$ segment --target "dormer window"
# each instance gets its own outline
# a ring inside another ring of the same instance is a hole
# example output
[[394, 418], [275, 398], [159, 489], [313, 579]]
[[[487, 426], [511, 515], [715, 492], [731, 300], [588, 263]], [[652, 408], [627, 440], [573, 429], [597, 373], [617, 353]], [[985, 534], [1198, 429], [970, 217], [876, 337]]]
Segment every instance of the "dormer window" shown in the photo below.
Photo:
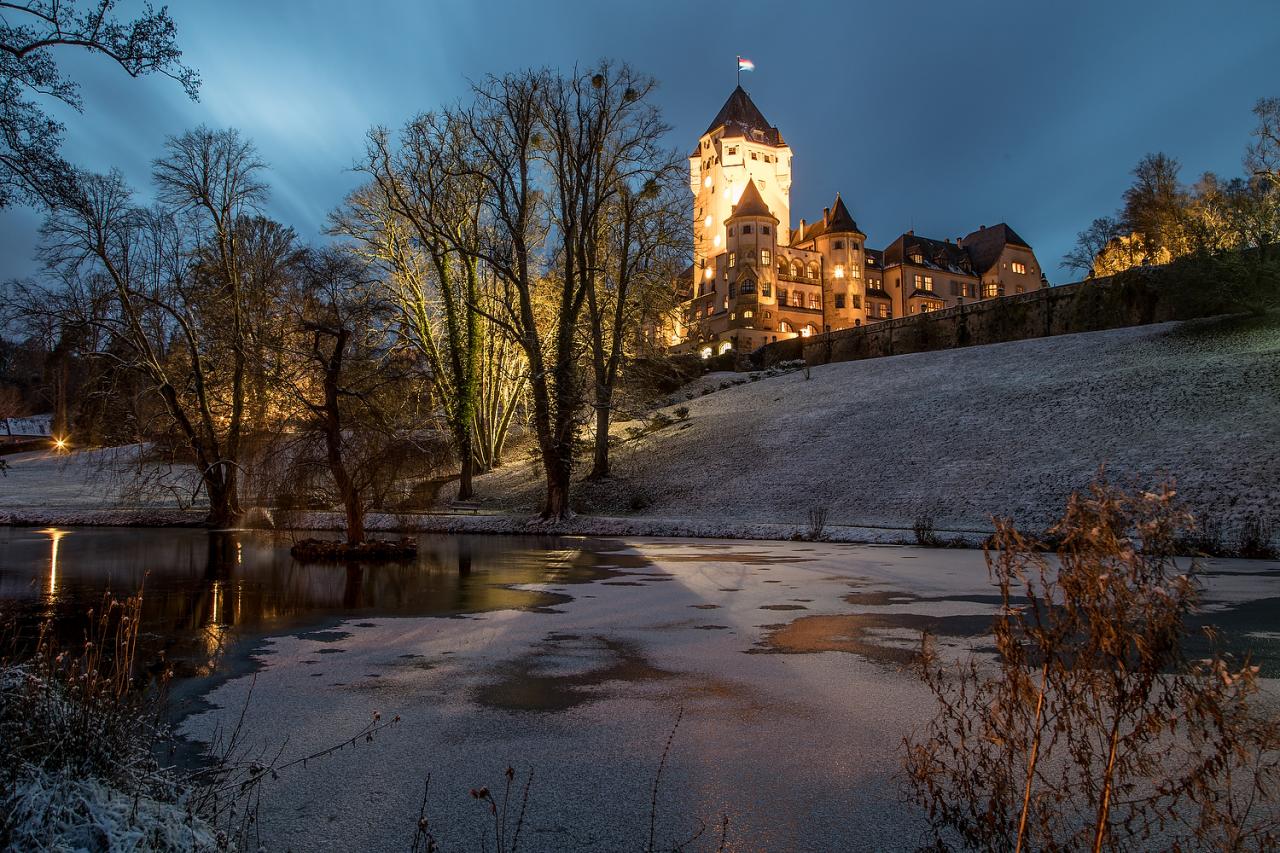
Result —
[[1025, 274], [1027, 270], [1025, 264], [1021, 262], [1015, 261], [1011, 263], [1012, 272], [1020, 274]]
[[909, 257], [911, 262], [918, 265], [923, 263], [923, 255], [917, 252], [912, 252]]

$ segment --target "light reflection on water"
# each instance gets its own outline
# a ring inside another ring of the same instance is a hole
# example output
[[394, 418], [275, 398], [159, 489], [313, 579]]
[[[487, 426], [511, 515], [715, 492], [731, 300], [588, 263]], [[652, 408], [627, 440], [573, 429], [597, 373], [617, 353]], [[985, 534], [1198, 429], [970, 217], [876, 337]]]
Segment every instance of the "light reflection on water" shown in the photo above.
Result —
[[600, 569], [625, 557], [601, 553], [602, 542], [585, 551], [581, 541], [531, 537], [423, 536], [415, 562], [370, 565], [300, 564], [289, 555], [290, 538], [256, 530], [212, 534], [202, 530], [103, 528], [44, 529], [0, 528], [0, 608], [7, 637], [29, 645], [42, 622], [49, 619], [60, 642], [74, 647], [84, 638], [87, 611], [100, 605], [105, 592], [122, 597], [143, 589], [144, 648], [155, 662], [162, 653], [183, 676], [209, 674], [228, 638], [298, 629], [341, 617], [385, 615], [446, 615], [495, 609], [543, 607], [563, 600], [557, 594], [511, 589], [515, 584], [568, 583], [600, 577]]

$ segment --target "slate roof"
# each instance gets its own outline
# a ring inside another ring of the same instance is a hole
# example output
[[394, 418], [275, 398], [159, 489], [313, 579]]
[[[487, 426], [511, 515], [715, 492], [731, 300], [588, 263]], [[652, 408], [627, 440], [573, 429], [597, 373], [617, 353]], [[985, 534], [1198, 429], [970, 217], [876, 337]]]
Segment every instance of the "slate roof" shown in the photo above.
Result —
[[793, 242], [797, 244], [804, 243], [824, 234], [845, 233], [851, 233], [862, 234], [856, 223], [838, 193], [832, 207], [824, 210], [823, 217], [812, 223], [806, 223], [803, 232], [799, 234]]
[[729, 217], [726, 221], [748, 216], [768, 217], [777, 222], [777, 217], [772, 214], [756, 187], [754, 180], [748, 180], [748, 183]]
[[776, 146], [783, 144], [781, 136], [776, 127], [771, 126], [743, 88], [737, 85], [704, 134], [710, 134], [722, 125], [726, 128], [724, 137], [741, 136], [756, 139]]
[[[969, 276], [977, 275], [969, 255], [960, 245], [919, 236], [909, 232], [902, 235], [883, 251], [883, 267], [888, 267], [906, 263]], [[917, 253], [922, 256], [922, 261], [919, 265], [910, 260], [910, 256]]]
[[1010, 245], [1031, 248], [1011, 227], [1004, 223], [993, 226], [980, 228], [961, 239], [960, 244], [969, 255], [975, 270], [981, 273], [987, 272], [995, 265], [1006, 245]]

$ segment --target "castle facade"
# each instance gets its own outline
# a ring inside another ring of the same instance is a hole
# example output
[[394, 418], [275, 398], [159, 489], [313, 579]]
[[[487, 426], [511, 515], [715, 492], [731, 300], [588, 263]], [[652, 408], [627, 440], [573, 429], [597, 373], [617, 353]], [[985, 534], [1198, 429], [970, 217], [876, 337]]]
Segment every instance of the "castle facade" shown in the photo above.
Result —
[[690, 188], [694, 196], [694, 263], [678, 285], [681, 303], [663, 331], [673, 351], [697, 351], [706, 357], [733, 349], [746, 352], [768, 343], [942, 309], [972, 301], [1035, 290], [1047, 285], [1032, 248], [1007, 225], [985, 226], [956, 241], [927, 239], [908, 230], [883, 250], [871, 249], [840, 194], [819, 218], [791, 227], [792, 152], [775, 126], [771, 126], [741, 86], [734, 90], [690, 155]]

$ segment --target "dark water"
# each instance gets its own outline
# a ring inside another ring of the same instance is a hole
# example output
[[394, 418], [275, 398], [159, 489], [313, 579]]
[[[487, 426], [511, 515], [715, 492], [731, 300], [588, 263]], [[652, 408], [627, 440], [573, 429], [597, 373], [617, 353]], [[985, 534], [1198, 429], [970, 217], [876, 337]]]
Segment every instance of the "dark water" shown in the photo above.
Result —
[[258, 531], [218, 533], [179, 529], [96, 528], [46, 529], [0, 528], [0, 653], [22, 653], [47, 622], [61, 646], [77, 649], [83, 643], [90, 609], [101, 607], [105, 592], [121, 597], [143, 590], [141, 649], [144, 664], [152, 667], [167, 661], [177, 677], [211, 675], [218, 667], [223, 651], [237, 639], [304, 629], [362, 615], [450, 615], [497, 609], [550, 607], [566, 599], [562, 593], [514, 589], [516, 584], [570, 584], [610, 576], [636, 557], [614, 552], [608, 542], [592, 541], [589, 551], [580, 539], [462, 536], [422, 536], [416, 561], [363, 565], [301, 564], [289, 556], [290, 538]]

